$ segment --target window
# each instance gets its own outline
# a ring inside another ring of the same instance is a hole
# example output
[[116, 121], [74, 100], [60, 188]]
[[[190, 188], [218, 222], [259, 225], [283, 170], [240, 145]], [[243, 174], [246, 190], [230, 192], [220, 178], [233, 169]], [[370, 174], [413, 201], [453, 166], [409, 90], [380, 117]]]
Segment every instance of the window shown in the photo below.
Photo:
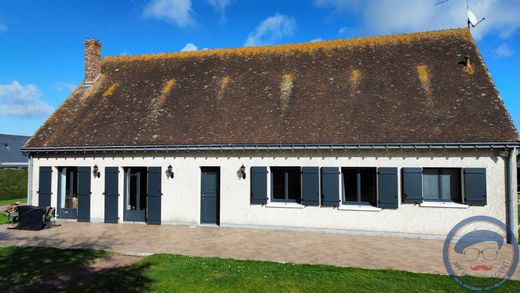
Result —
[[450, 201], [458, 203], [462, 203], [461, 194], [461, 173], [460, 169], [452, 168], [425, 168], [423, 171], [423, 197], [425, 201]]
[[294, 202], [301, 203], [301, 167], [271, 167], [272, 177], [272, 196], [271, 201], [286, 202]]
[[65, 167], [61, 169], [59, 176], [60, 176], [60, 185], [59, 189], [60, 203], [60, 209], [76, 209], [78, 205], [78, 169], [75, 167]]
[[346, 204], [357, 204], [377, 206], [376, 174], [376, 168], [342, 168], [342, 175], [343, 197], [342, 202]]
[[128, 168], [127, 172], [129, 188], [126, 190], [128, 190], [125, 207], [127, 211], [143, 211], [146, 209], [147, 181], [147, 168]]

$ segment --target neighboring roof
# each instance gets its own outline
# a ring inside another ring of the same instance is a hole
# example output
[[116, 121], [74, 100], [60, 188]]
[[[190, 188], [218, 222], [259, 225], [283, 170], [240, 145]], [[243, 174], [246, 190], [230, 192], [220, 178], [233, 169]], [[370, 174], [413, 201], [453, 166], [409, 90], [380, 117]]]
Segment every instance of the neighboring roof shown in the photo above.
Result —
[[27, 166], [27, 157], [22, 154], [20, 150], [30, 137], [27, 136], [9, 135], [0, 134], [0, 167], [18, 167]]
[[[25, 147], [132, 146], [166, 145], [291, 144], [346, 144], [518, 142], [518, 134], [486, 68], [468, 30], [460, 29], [414, 34], [276, 46], [104, 58], [101, 76], [91, 88], [79, 87], [35, 134]], [[469, 71], [463, 62], [468, 55], [473, 66]]]

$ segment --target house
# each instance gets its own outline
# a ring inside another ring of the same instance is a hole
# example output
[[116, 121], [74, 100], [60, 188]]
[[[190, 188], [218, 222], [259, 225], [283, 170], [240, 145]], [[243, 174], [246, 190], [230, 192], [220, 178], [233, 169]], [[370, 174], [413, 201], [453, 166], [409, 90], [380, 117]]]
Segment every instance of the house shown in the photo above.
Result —
[[27, 156], [23, 155], [20, 151], [22, 147], [27, 141], [30, 137], [26, 136], [12, 135], [0, 134], [0, 169], [5, 168], [27, 168], [28, 160]]
[[101, 43], [95, 40], [85, 41], [85, 80], [41, 127], [23, 148], [30, 158], [30, 203], [42, 206], [57, 206], [58, 218], [107, 223], [127, 223], [209, 225], [326, 231], [417, 237], [444, 237], [457, 222], [474, 215], [489, 215], [516, 227], [515, 165], [519, 136], [469, 31], [464, 28], [422, 33], [275, 46], [129, 56], [101, 57]]

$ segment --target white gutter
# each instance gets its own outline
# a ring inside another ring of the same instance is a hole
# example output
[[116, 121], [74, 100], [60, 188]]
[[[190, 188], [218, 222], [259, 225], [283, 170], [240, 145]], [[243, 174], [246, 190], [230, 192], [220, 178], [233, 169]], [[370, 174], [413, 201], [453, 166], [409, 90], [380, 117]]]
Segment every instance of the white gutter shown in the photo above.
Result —
[[513, 147], [509, 152], [508, 164], [507, 173], [507, 201], [508, 205], [507, 210], [507, 225], [508, 229], [512, 232], [512, 235], [508, 235], [508, 243], [512, 243], [511, 237], [518, 238], [518, 230], [515, 224], [517, 215], [515, 205], [517, 204], [515, 200], [515, 196], [516, 188], [513, 177], [515, 164], [513, 164], [514, 159], [515, 160], [517, 152], [517, 148]]
[[6, 162], [4, 163], [0, 163], [0, 166], [5, 167], [13, 167], [11, 168], [20, 167], [27, 167], [28, 165], [28, 163], [24, 162]]
[[28, 198], [27, 201], [28, 205], [32, 205], [33, 191], [33, 159], [30, 155], [28, 158], [28, 196], [27, 194]]

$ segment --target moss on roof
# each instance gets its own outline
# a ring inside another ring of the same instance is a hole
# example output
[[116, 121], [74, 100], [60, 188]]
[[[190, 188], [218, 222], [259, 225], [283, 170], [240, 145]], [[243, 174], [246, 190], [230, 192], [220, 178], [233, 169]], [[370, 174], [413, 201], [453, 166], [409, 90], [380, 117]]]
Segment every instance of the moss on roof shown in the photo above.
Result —
[[[415, 34], [264, 47], [214, 50], [105, 58], [102, 65], [102, 74], [91, 88], [81, 85], [45, 123], [28, 143], [28, 147], [59, 146], [103, 146], [241, 144], [429, 143], [510, 142], [519, 140], [517, 132], [468, 30], [460, 29]], [[463, 61], [468, 55], [473, 65], [470, 75]]]
[[468, 41], [472, 40], [469, 30], [465, 29], [454, 29], [429, 32], [422, 32], [418, 33], [368, 37], [327, 41], [301, 43], [267, 46], [203, 50], [183, 52], [119, 56], [110, 56], [104, 58], [103, 62], [121, 62], [151, 60], [177, 58], [191, 58], [212, 57], [217, 56], [222, 58], [247, 55], [252, 56], [271, 54], [289, 55], [303, 53], [311, 53], [315, 51], [328, 51], [332, 49], [342, 48], [365, 47], [369, 47], [387, 45], [412, 44], [426, 40], [436, 40], [448, 37], [457, 37]]

